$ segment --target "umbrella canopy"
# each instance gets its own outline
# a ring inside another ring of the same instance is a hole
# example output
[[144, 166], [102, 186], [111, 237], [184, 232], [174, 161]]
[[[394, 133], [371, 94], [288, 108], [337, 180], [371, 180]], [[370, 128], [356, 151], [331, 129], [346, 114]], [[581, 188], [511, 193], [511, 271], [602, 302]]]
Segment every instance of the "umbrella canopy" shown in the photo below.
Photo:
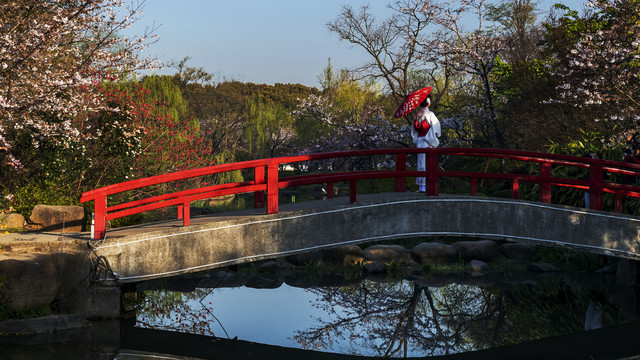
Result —
[[399, 106], [394, 115], [395, 118], [399, 118], [406, 115], [414, 109], [421, 103], [422, 103], [430, 93], [432, 88], [430, 87], [425, 87], [410, 94], [406, 97], [400, 106]]

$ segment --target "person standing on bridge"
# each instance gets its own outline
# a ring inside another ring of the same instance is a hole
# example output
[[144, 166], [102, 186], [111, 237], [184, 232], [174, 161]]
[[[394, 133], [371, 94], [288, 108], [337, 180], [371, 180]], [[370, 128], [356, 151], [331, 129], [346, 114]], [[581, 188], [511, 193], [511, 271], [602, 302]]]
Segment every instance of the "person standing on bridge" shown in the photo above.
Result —
[[[431, 105], [431, 95], [428, 95], [424, 101], [418, 106], [419, 110], [414, 116], [414, 121], [411, 130], [412, 139], [417, 148], [436, 148], [439, 144], [439, 138], [441, 134], [441, 128], [439, 120], [433, 112], [429, 109]], [[417, 171], [426, 171], [426, 155], [420, 152], [417, 156]], [[419, 192], [426, 192], [426, 177], [416, 177], [416, 183], [419, 188]]]

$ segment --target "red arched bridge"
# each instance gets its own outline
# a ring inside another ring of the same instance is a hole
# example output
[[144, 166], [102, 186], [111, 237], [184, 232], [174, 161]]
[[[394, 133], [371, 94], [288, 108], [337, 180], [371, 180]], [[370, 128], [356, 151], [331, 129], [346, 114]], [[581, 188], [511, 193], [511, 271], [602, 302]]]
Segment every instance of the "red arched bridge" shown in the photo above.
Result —
[[[576, 188], [588, 191], [590, 195], [590, 209], [603, 210], [603, 195], [608, 193], [615, 195], [615, 211], [621, 212], [624, 198], [640, 198], [640, 186], [636, 185], [640, 171], [640, 165], [582, 157], [511, 150], [467, 148], [433, 148], [427, 149], [405, 148], [367, 150], [322, 153], [246, 161], [177, 172], [114, 184], [87, 192], [82, 195], [81, 202], [94, 201], [95, 229], [93, 238], [99, 239], [104, 238], [108, 221], [148, 211], [174, 206], [178, 207], [178, 218], [183, 220], [184, 227], [190, 225], [190, 204], [195, 201], [233, 194], [254, 193], [254, 204], [256, 208], [264, 206], [266, 193], [266, 214], [276, 214], [279, 208], [278, 199], [280, 189], [312, 184], [327, 184], [327, 195], [332, 198], [334, 182], [349, 182], [350, 203], [356, 202], [358, 180], [389, 178], [395, 179], [395, 192], [405, 192], [407, 178], [424, 176], [427, 180], [427, 196], [439, 196], [439, 181], [444, 178], [469, 178], [470, 195], [476, 195], [478, 179], [496, 179], [511, 182], [511, 197], [518, 200], [520, 184], [527, 183], [539, 185], [540, 202], [551, 203], [551, 190], [553, 186]], [[109, 206], [107, 197], [142, 188], [155, 188], [177, 181], [219, 174], [239, 170], [253, 172], [253, 180], [204, 186], [193, 189], [182, 190]], [[304, 175], [282, 176], [284, 167], [315, 160], [370, 157], [382, 155], [395, 157], [395, 168], [382, 170], [313, 172]], [[527, 174], [515, 173], [445, 170], [438, 165], [444, 156], [486, 159], [499, 159], [526, 163], [531, 170]], [[426, 152], [426, 171], [407, 170], [407, 155]], [[552, 175], [553, 166], [577, 169], [586, 169], [588, 176], [578, 179], [560, 175]]]
[[[177, 206], [184, 226], [152, 230], [136, 228], [133, 233], [114, 236], [107, 242], [96, 242], [95, 253], [107, 261], [121, 282], [132, 282], [212, 269], [245, 262], [276, 258], [296, 253], [338, 246], [398, 238], [436, 236], [465, 236], [524, 242], [542, 245], [568, 247], [640, 261], [640, 217], [598, 210], [606, 203], [609, 210], [621, 211], [626, 198], [640, 198], [640, 186], [635, 184], [640, 172], [638, 165], [580, 157], [492, 149], [439, 148], [435, 149], [386, 149], [315, 154], [248, 161], [178, 172], [111, 185], [85, 193], [81, 201], [95, 201], [95, 238], [105, 238], [107, 221], [151, 210]], [[239, 193], [253, 193], [254, 207], [263, 207], [266, 199], [266, 215], [246, 212], [242, 215], [222, 218], [199, 217], [190, 224], [190, 204], [195, 201]], [[334, 183], [349, 183], [349, 203], [342, 197], [326, 201], [288, 204], [279, 210], [278, 200], [280, 189], [311, 184], [326, 184], [327, 194], [331, 198]], [[396, 163], [382, 170], [361, 171], [307, 170], [294, 177], [287, 168], [293, 165], [317, 165], [313, 160], [346, 159], [365, 161], [370, 165]], [[556, 187], [576, 188], [590, 193], [590, 210], [550, 203]], [[493, 179], [511, 185], [511, 200], [476, 196], [480, 180]], [[467, 171], [451, 168], [457, 163], [470, 164], [469, 158], [483, 161], [493, 159], [493, 168], [516, 168], [527, 168], [526, 173]], [[204, 186], [210, 176], [241, 169], [253, 180]], [[381, 194], [357, 194], [358, 180], [387, 179], [390, 189]], [[470, 190], [470, 195], [439, 195], [438, 187], [441, 180], [452, 178]], [[407, 178], [427, 177], [427, 196], [406, 191]], [[425, 151], [427, 160], [427, 171], [407, 170], [407, 157]], [[180, 181], [199, 177], [202, 186], [165, 193]], [[164, 193], [108, 206], [108, 196], [112, 201], [159, 190]], [[539, 196], [541, 202], [517, 200], [525, 190]], [[447, 160], [444, 169], [440, 165], [440, 160]]]

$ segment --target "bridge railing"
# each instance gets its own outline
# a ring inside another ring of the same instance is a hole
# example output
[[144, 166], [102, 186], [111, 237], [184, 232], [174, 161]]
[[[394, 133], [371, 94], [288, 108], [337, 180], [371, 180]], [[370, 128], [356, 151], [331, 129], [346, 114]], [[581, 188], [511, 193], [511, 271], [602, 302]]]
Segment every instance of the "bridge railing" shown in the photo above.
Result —
[[[619, 183], [611, 181], [611, 174], [623, 175], [637, 180], [640, 175], [640, 165], [581, 157], [520, 151], [493, 149], [449, 148], [418, 149], [413, 148], [396, 148], [311, 154], [246, 161], [177, 172], [110, 185], [83, 193], [81, 202], [94, 201], [94, 238], [104, 238], [108, 221], [152, 210], [174, 206], [178, 207], [178, 218], [183, 220], [184, 227], [190, 225], [190, 202], [233, 194], [254, 193], [254, 204], [255, 208], [266, 206], [266, 212], [270, 214], [277, 213], [279, 189], [312, 184], [327, 184], [327, 197], [333, 197], [333, 184], [337, 182], [348, 182], [350, 201], [355, 202], [357, 198], [357, 181], [367, 179], [395, 178], [395, 192], [406, 192], [406, 179], [412, 177], [427, 177], [427, 196], [438, 196], [439, 179], [448, 177], [470, 179], [470, 194], [476, 196], [478, 179], [497, 179], [511, 182], [513, 198], [518, 198], [520, 183], [540, 184], [540, 201], [551, 203], [551, 186], [561, 186], [582, 189], [590, 193], [590, 208], [601, 210], [603, 193], [611, 193], [616, 195], [616, 211], [622, 211], [622, 202], [624, 197], [640, 198], [640, 185]], [[184, 180], [203, 177], [237, 170], [252, 171], [254, 180], [213, 185], [169, 193], [109, 206], [107, 197], [133, 190]], [[377, 155], [394, 156], [395, 168], [385, 170], [330, 172], [280, 177], [281, 168], [288, 165], [317, 160], [372, 156]], [[440, 158], [460, 156], [482, 158], [492, 158], [539, 164], [538, 174], [492, 173], [487, 172], [446, 170], [440, 168]], [[552, 176], [552, 166], [562, 166], [588, 170], [589, 179], [580, 179]], [[426, 153], [426, 171], [407, 170], [407, 155]]]

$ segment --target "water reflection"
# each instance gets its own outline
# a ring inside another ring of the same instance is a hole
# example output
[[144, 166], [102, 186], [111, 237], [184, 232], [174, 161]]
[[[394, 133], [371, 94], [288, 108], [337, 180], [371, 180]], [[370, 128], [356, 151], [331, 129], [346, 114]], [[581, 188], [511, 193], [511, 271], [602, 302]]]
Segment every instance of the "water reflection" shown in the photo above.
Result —
[[192, 358], [215, 359], [353, 359], [355, 355], [460, 359], [612, 359], [628, 358], [640, 354], [638, 309], [640, 288], [616, 286], [615, 278], [596, 273], [564, 273], [556, 274], [493, 272], [479, 277], [466, 274], [400, 274], [400, 280], [394, 281], [388, 276], [363, 276], [346, 273], [334, 273], [265, 271], [253, 269], [249, 271], [208, 273], [195, 276], [137, 284], [137, 291], [126, 294], [131, 312], [121, 320], [94, 321], [89, 328], [32, 337], [0, 337], [0, 359], [179, 359]]
[[194, 290], [183, 292], [152, 289], [155, 285], [148, 284], [138, 309], [136, 326], [229, 338], [302, 349], [369, 356], [418, 357], [451, 354], [492, 348], [583, 332], [587, 329], [616, 326], [636, 320], [635, 314], [625, 312], [616, 293], [615, 280], [599, 274], [542, 275], [493, 273], [487, 277], [475, 278], [468, 275], [449, 275], [455, 282], [433, 285], [438, 277], [409, 276], [399, 281], [361, 280], [356, 281], [340, 274], [327, 274], [316, 279], [317, 286], [310, 285], [307, 275], [305, 288], [299, 288], [300, 277], [277, 275], [266, 277], [262, 274], [234, 275], [228, 273], [213, 275], [193, 281]]

